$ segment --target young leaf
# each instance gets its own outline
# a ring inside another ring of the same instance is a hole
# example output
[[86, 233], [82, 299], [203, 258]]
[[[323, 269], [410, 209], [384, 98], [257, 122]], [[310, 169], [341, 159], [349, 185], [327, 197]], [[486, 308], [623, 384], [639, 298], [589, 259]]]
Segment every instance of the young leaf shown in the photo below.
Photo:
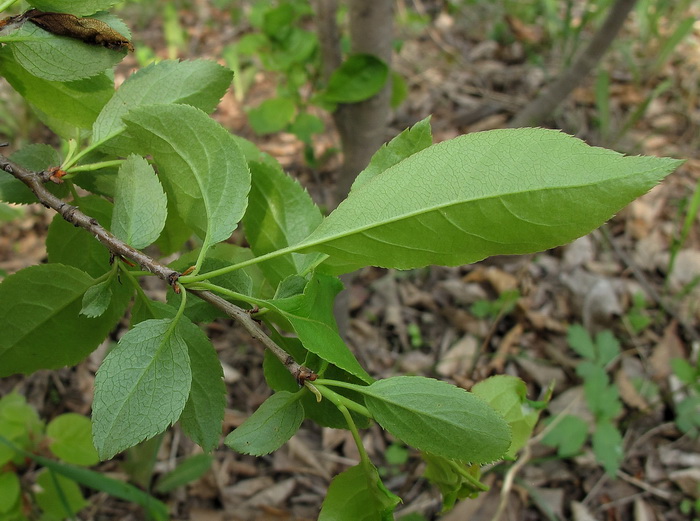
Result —
[[108, 308], [112, 298], [112, 279], [107, 279], [87, 289], [82, 300], [82, 306], [80, 314], [92, 318], [101, 316]]
[[[56, 214], [50, 224], [46, 241], [46, 245], [49, 262], [65, 264], [73, 266], [96, 278], [110, 270], [110, 252], [88, 232], [69, 223], [61, 216]], [[87, 196], [80, 199], [77, 205], [81, 211], [94, 218], [103, 226], [108, 225], [111, 220], [112, 204], [103, 198], [95, 196]]]
[[43, 11], [66, 12], [78, 16], [84, 16], [91, 15], [99, 11], [105, 10], [117, 3], [120, 0], [71, 0], [69, 3], [64, 0], [28, 0], [27, 3], [34, 7]]
[[624, 459], [623, 440], [621, 434], [613, 424], [608, 420], [597, 422], [596, 429], [592, 437], [592, 446], [597, 459], [603, 466], [608, 476], [615, 477], [621, 463]]
[[83, 294], [94, 284], [94, 280], [87, 274], [70, 266], [55, 264], [45, 264], [27, 268], [7, 277], [0, 285], [0, 367], [0, 377], [16, 373], [30, 373], [40, 369], [55, 369], [68, 365], [73, 365], [83, 359], [103, 341], [122, 315], [130, 298], [129, 290], [120, 291], [118, 298], [114, 298], [107, 311], [101, 317], [92, 319], [79, 315], [82, 305]]
[[154, 488], [157, 493], [165, 494], [177, 488], [185, 485], [198, 479], [206, 473], [212, 467], [213, 458], [211, 455], [203, 454], [196, 454], [186, 459], [177, 465], [177, 467], [160, 478]]
[[6, 514], [17, 505], [20, 495], [20, 480], [16, 473], [10, 471], [6, 472], [0, 472], [0, 514]]
[[229, 133], [201, 110], [187, 105], [153, 105], [134, 109], [123, 118], [129, 130], [140, 139], [138, 149], [145, 154], [151, 154], [158, 166], [160, 179], [182, 218], [200, 237], [205, 238], [204, 251], [209, 246], [228, 238], [244, 214], [250, 185], [250, 174], [245, 159]]
[[100, 461], [92, 442], [92, 426], [89, 418], [75, 413], [66, 413], [56, 417], [47, 425], [46, 434], [49, 439], [49, 450], [57, 457], [65, 462], [83, 466], [92, 466]]
[[282, 391], [274, 394], [265, 401], [244, 423], [229, 434], [225, 440], [225, 444], [240, 453], [260, 456], [271, 453], [279, 448], [285, 443], [297, 432], [304, 418], [304, 410], [299, 401], [299, 396], [286, 391]]
[[119, 239], [138, 249], [144, 248], [154, 242], [160, 235], [165, 225], [167, 214], [167, 199], [153, 169], [146, 160], [132, 153], [120, 167], [117, 179], [111, 228], [112, 233]]
[[349, 57], [332, 73], [325, 91], [320, 94], [320, 98], [325, 102], [340, 103], [353, 103], [365, 100], [377, 94], [384, 86], [387, 80], [389, 68], [383, 61], [373, 55], [365, 54], [356, 54]]
[[101, 459], [109, 459], [117, 453], [158, 434], [178, 420], [188, 398], [192, 379], [187, 345], [173, 319], [146, 320], [137, 325], [122, 338], [116, 348], [109, 353], [98, 370], [95, 381], [95, 394], [93, 406], [93, 439]]
[[369, 464], [365, 465], [361, 464], [350, 468], [335, 477], [330, 485], [319, 516], [319, 521], [389, 521], [393, 519], [393, 511], [401, 500], [384, 486], [375, 467]]
[[[124, 58], [126, 51], [114, 50], [99, 46], [87, 45], [78, 39], [56, 36], [31, 23], [25, 23], [18, 29], [12, 33], [14, 37], [27, 39], [8, 44], [17, 62], [31, 74], [40, 78], [51, 81], [71, 81], [95, 76], [112, 67]], [[110, 26], [116, 26], [121, 22], [112, 15], [105, 14], [99, 18]]]
[[[297, 243], [307, 236], [319, 225], [323, 218], [319, 209], [313, 202], [308, 193], [295, 180], [278, 168], [263, 162], [249, 162], [252, 183], [247, 210], [243, 218], [247, 238], [254, 253], [259, 256]], [[316, 259], [318, 255], [308, 255], [293, 254], [261, 263], [260, 267], [274, 287], [289, 276], [301, 273]]]
[[432, 135], [430, 123], [430, 118], [428, 117], [415, 124], [413, 127], [406, 129], [388, 143], [382, 146], [372, 157], [368, 166], [358, 175], [353, 184], [351, 190], [357, 190], [362, 186], [384, 171], [399, 163], [408, 157], [427, 148], [432, 145]]
[[[11, 160], [28, 169], [38, 172], [52, 166], [59, 166], [60, 158], [55, 149], [48, 145], [42, 144], [30, 144], [9, 155]], [[6, 172], [0, 170], [0, 200], [10, 203], [19, 204], [30, 204], [38, 202], [37, 198], [25, 184]], [[66, 184], [57, 185], [49, 182], [48, 189], [59, 198], [65, 197], [68, 192]]]
[[64, 519], [68, 517], [72, 517], [89, 504], [84, 498], [77, 483], [63, 476], [54, 474], [50, 469], [42, 469], [38, 474], [36, 478], [36, 482], [39, 487], [39, 491], [34, 496], [39, 507], [47, 514], [49, 514], [49, 519]]
[[466, 465], [462, 462], [452, 460], [424, 452], [420, 454], [427, 464], [423, 476], [438, 487], [443, 497], [443, 513], [453, 508], [457, 500], [476, 497], [483, 489], [476, 487], [474, 482], [479, 480], [481, 474], [479, 465]]
[[0, 49], [0, 76], [4, 77], [21, 96], [47, 116], [60, 120], [65, 124], [82, 129], [90, 129], [103, 107], [109, 100], [114, 93], [114, 81], [105, 73], [98, 74], [93, 77], [69, 82], [55, 81], [49, 81], [30, 74], [18, 64], [8, 49]]
[[374, 381], [359, 363], [343, 341], [338, 333], [333, 314], [333, 302], [337, 294], [342, 288], [342, 283], [336, 278], [320, 274], [316, 274], [306, 285], [303, 294], [266, 301], [267, 305], [282, 315], [291, 325], [306, 349], [323, 359], [352, 374], [368, 384]]
[[365, 396], [365, 403], [376, 421], [389, 432], [407, 444], [442, 457], [477, 463], [487, 463], [502, 457], [508, 449], [511, 441], [508, 425], [500, 415], [480, 398], [462, 389], [444, 382], [427, 378], [411, 376], [402, 376], [377, 381], [362, 391]]
[[590, 147], [581, 141], [556, 131], [541, 129], [506, 129], [471, 134], [434, 145], [405, 159], [355, 190], [324, 221], [313, 233], [292, 250], [305, 252], [318, 251], [331, 255], [325, 264], [332, 273], [347, 272], [368, 265], [408, 269], [434, 264], [454, 266], [477, 261], [491, 255], [529, 253], [560, 245], [591, 231], [632, 200], [646, 192], [680, 164], [679, 160], [651, 157], [626, 157], [613, 151]]
[[278, 132], [284, 129], [292, 120], [294, 116], [296, 108], [294, 101], [287, 98], [272, 98], [264, 101], [258, 106], [249, 110], [248, 115], [249, 122], [254, 131], [260, 135]]
[[[194, 106], [206, 112], [211, 112], [216, 106], [230, 84], [232, 76], [231, 71], [211, 61], [199, 60], [180, 62], [167, 60], [143, 68], [129, 77], [119, 88], [111, 100], [107, 103], [95, 122], [92, 139], [94, 143], [104, 141], [109, 137], [124, 130], [123, 116], [136, 107], [144, 105], [182, 103]], [[134, 152], [135, 140], [121, 136], [110, 141], [106, 149], [124, 155]]]
[[589, 425], [586, 421], [576, 416], [570, 415], [565, 415], [547, 434], [542, 440], [543, 444], [548, 446], [557, 448], [557, 455], [562, 458], [572, 457], [579, 453], [585, 442], [588, 436]]

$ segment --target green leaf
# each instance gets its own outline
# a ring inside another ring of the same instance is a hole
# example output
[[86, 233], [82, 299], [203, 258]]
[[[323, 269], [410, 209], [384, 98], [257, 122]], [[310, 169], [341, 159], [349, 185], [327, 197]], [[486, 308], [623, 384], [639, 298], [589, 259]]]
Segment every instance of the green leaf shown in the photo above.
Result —
[[107, 279], [89, 288], [84, 294], [82, 302], [82, 308], [79, 314], [92, 318], [101, 316], [108, 308], [112, 298], [112, 291], [113, 279]]
[[[95, 76], [114, 66], [124, 58], [127, 50], [115, 50], [100, 46], [87, 44], [75, 38], [56, 36], [40, 28], [32, 23], [24, 23], [21, 27], [12, 33], [13, 37], [22, 38], [26, 40], [7, 43], [18, 63], [31, 74], [40, 78], [51, 81], [66, 82]], [[116, 17], [107, 13], [101, 13], [94, 17], [101, 20], [124, 35], [123, 23]]]
[[588, 423], [579, 417], [571, 415], [565, 415], [545, 436], [542, 440], [543, 444], [548, 446], [557, 448], [557, 455], [562, 458], [566, 458], [574, 456], [580, 452], [588, 436]]
[[282, 391], [272, 395], [241, 425], [228, 435], [225, 440], [225, 444], [240, 453], [261, 456], [277, 450], [297, 432], [304, 418], [304, 410], [299, 401], [299, 395], [293, 394], [286, 391]]
[[408, 269], [434, 264], [454, 266], [477, 261], [491, 255], [529, 253], [557, 246], [589, 232], [609, 218], [627, 203], [646, 192], [681, 163], [676, 160], [652, 157], [625, 157], [613, 151], [590, 147], [581, 141], [556, 131], [541, 129], [506, 129], [471, 134], [440, 143], [415, 154], [385, 171], [348, 196], [309, 237], [294, 247], [294, 251], [319, 251], [331, 255], [326, 264], [333, 273], [347, 272], [369, 265]]
[[188, 226], [205, 239], [204, 249], [229, 237], [244, 214], [250, 185], [250, 173], [245, 160], [229, 132], [200, 110], [186, 105], [156, 105], [133, 109], [124, 119], [128, 128], [140, 140], [139, 148], [143, 153], [152, 155], [159, 169], [159, 176], [170, 199], [174, 200], [177, 211]]
[[[121, 118], [135, 107], [156, 104], [170, 104], [175, 103], [192, 105], [206, 112], [212, 112], [231, 83], [232, 72], [214, 62], [203, 60], [198, 60], [182, 62], [167, 60], [141, 69], [129, 77], [118, 89], [99, 115], [93, 127], [93, 143], [104, 141], [110, 136], [121, 132], [126, 128]], [[110, 141], [107, 150], [125, 155], [134, 151], [135, 139], [122, 136]]]
[[99, 11], [105, 10], [117, 3], [120, 0], [71, 0], [69, 3], [64, 0], [28, 0], [27, 3], [40, 10], [48, 12], [63, 12], [72, 14], [78, 16], [85, 16], [93, 14]]
[[0, 514], [6, 514], [16, 506], [20, 497], [20, 482], [17, 474], [10, 472], [0, 473]]
[[306, 285], [303, 294], [266, 301], [266, 305], [273, 309], [289, 322], [306, 349], [327, 361], [357, 377], [363, 381], [370, 384], [373, 380], [357, 361], [338, 333], [333, 313], [333, 303], [336, 295], [342, 288], [342, 283], [336, 278], [320, 274], [316, 274]]
[[66, 413], [56, 417], [47, 425], [46, 434], [49, 439], [49, 448], [54, 455], [65, 462], [85, 466], [96, 465], [99, 461], [99, 457], [92, 443], [92, 426], [89, 418], [73, 413]]
[[197, 480], [207, 472], [211, 467], [213, 460], [212, 456], [205, 454], [197, 454], [184, 460], [173, 470], [160, 478], [155, 486], [155, 491], [161, 494], [166, 494], [175, 489]]
[[587, 404], [596, 419], [610, 419], [616, 417], [622, 409], [622, 405], [619, 399], [619, 392], [617, 386], [611, 385], [607, 374], [603, 368], [590, 362], [581, 362], [576, 369], [577, 374], [584, 379], [584, 392]]
[[572, 324], [567, 331], [567, 340], [571, 348], [577, 353], [584, 358], [591, 361], [595, 361], [597, 357], [596, 354], [596, 348], [594, 343], [587, 330], [579, 324]]
[[372, 157], [368, 166], [358, 175], [353, 184], [351, 190], [357, 190], [381, 173], [399, 163], [408, 157], [429, 147], [432, 145], [432, 135], [429, 116], [401, 133], [379, 149]]
[[325, 128], [323, 121], [319, 117], [302, 111], [295, 119], [287, 130], [303, 142], [309, 145], [312, 144], [312, 136], [323, 132]]
[[329, 79], [327, 88], [320, 96], [325, 102], [342, 103], [353, 103], [363, 101], [377, 94], [385, 85], [388, 77], [389, 69], [385, 62], [372, 55], [366, 54], [356, 54], [349, 57], [334, 71]]
[[530, 409], [526, 404], [526, 397], [527, 389], [525, 383], [519, 378], [507, 375], [495, 375], [474, 385], [471, 392], [482, 399], [502, 415], [510, 427], [512, 440], [511, 446], [505, 456], [507, 458], [515, 458], [518, 451], [524, 447], [531, 435], [539, 416], [537, 412]]
[[477, 487], [474, 482], [479, 482], [481, 474], [479, 465], [466, 465], [461, 462], [422, 452], [421, 455], [427, 464], [423, 476], [438, 487], [443, 497], [443, 513], [453, 508], [457, 500], [468, 498], [474, 498], [487, 487]]
[[[299, 183], [280, 169], [265, 163], [257, 162], [249, 162], [252, 180], [247, 210], [243, 218], [247, 238], [254, 253], [259, 256], [297, 243], [307, 236], [319, 225], [323, 218], [319, 208], [315, 205], [307, 191], [301, 187]], [[319, 257], [316, 255], [293, 254], [260, 263], [260, 267], [266, 275], [271, 284], [275, 286], [289, 276], [301, 273]]]
[[622, 445], [623, 440], [621, 435], [617, 428], [609, 421], [602, 421], [597, 423], [595, 432], [592, 437], [592, 446], [597, 459], [603, 466], [608, 476], [615, 477], [621, 463], [624, 459], [624, 453]]
[[164, 257], [180, 251], [187, 240], [193, 235], [193, 231], [187, 226], [179, 215], [175, 210], [171, 210], [174, 206], [173, 201], [168, 201], [167, 212], [167, 216], [164, 228], [161, 234], [155, 243]]
[[[37, 411], [31, 406], [27, 404], [26, 399], [21, 395], [14, 391], [0, 399], [0, 441], [5, 440], [13, 443], [21, 449], [33, 449], [37, 440], [43, 439], [44, 424], [39, 418]], [[15, 463], [21, 463], [21, 458], [17, 457], [16, 450], [4, 443], [0, 443], [0, 467], [13, 460], [20, 459]]]
[[90, 129], [103, 107], [109, 100], [114, 93], [114, 81], [105, 73], [98, 74], [91, 78], [67, 82], [45, 80], [29, 73], [17, 63], [8, 49], [0, 49], [0, 76], [4, 77], [22, 97], [43, 113], [64, 123], [81, 129]]
[[[10, 160], [30, 170], [40, 172], [50, 167], [60, 165], [61, 160], [55, 149], [48, 145], [42, 144], [32, 144], [23, 147], [9, 156]], [[0, 200], [10, 203], [19, 204], [30, 204], [38, 202], [37, 198], [25, 184], [5, 171], [0, 171]], [[65, 197], [68, 193], [67, 186], [48, 183], [47, 187], [53, 194], [60, 198]]]
[[[109, 251], [87, 231], [68, 222], [60, 215], [56, 213], [49, 227], [46, 244], [48, 259], [50, 263], [60, 263], [72, 266], [84, 271], [96, 279], [111, 269]], [[98, 196], [86, 196], [78, 200], [77, 206], [82, 212], [96, 219], [102, 226], [107, 228], [111, 220], [112, 210], [112, 203]]]
[[46, 264], [26, 268], [6, 278], [0, 285], [0, 347], [0, 377], [16, 373], [30, 373], [39, 369], [54, 369], [78, 363], [97, 347], [112, 329], [122, 315], [130, 298], [130, 290], [122, 290], [100, 318], [89, 318], [79, 315], [82, 305], [83, 294], [94, 284], [94, 280], [83, 272], [72, 267], [58, 264]]
[[249, 122], [254, 131], [260, 135], [278, 132], [284, 129], [293, 120], [296, 109], [294, 101], [287, 98], [272, 98], [264, 101], [258, 106], [249, 110], [248, 115]]
[[370, 464], [365, 465], [361, 464], [350, 468], [335, 477], [330, 484], [319, 515], [319, 521], [386, 521], [393, 520], [393, 511], [400, 501], [399, 497], [388, 491], [381, 481], [375, 467]]
[[96, 375], [93, 409], [93, 426], [94, 442], [101, 459], [109, 459], [117, 453], [158, 434], [178, 420], [188, 398], [192, 379], [187, 346], [174, 319], [142, 321], [124, 335], [117, 346], [106, 357]]
[[601, 367], [605, 367], [621, 353], [619, 341], [615, 337], [612, 332], [608, 330], [605, 330], [600, 332], [596, 335], [595, 342], [597, 354], [596, 360]]
[[77, 483], [61, 475], [57, 475], [49, 469], [42, 469], [38, 474], [36, 478], [36, 482], [40, 489], [34, 496], [37, 503], [45, 513], [56, 519], [65, 519], [74, 515], [89, 504], [84, 498]]
[[368, 387], [362, 389], [367, 407], [380, 425], [403, 442], [424, 451], [448, 458], [477, 463], [487, 463], [502, 457], [508, 449], [511, 441], [508, 425], [500, 415], [480, 398], [446, 382], [415, 376], [402, 376], [377, 381]]
[[24, 213], [22, 209], [10, 206], [4, 203], [0, 203], [0, 222], [12, 221], [24, 215]]
[[167, 199], [153, 169], [145, 159], [132, 153], [120, 167], [117, 179], [111, 230], [116, 237], [137, 249], [143, 248], [153, 243], [160, 235], [165, 225], [167, 214]]

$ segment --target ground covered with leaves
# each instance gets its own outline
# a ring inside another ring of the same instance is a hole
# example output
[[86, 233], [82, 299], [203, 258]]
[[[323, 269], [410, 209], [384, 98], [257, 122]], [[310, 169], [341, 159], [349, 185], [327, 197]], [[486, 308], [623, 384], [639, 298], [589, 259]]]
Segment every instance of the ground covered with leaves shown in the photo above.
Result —
[[[376, 425], [363, 433], [366, 448], [391, 490], [404, 499], [396, 518], [445, 520], [540, 519], [678, 520], [699, 517], [700, 457], [697, 369], [700, 346], [700, 230], [696, 215], [687, 213], [700, 181], [700, 34], [697, 28], [659, 60], [678, 20], [657, 20], [658, 37], [647, 37], [642, 20], [632, 20], [601, 66], [608, 80], [603, 96], [600, 77], [584, 79], [550, 123], [591, 143], [627, 153], [686, 158], [686, 163], [655, 189], [626, 208], [601, 229], [567, 246], [528, 256], [498, 257], [460, 268], [431, 268], [402, 272], [367, 267], [351, 281], [349, 343], [362, 364], [375, 378], [413, 373], [447, 380], [467, 389], [490, 375], [507, 374], [523, 378], [533, 401], [550, 399], [532, 440], [517, 461], [495, 465], [483, 478], [492, 491], [458, 503], [453, 511], [441, 515], [442, 497], [422, 476], [425, 466], [419, 454], [398, 444]], [[409, 94], [390, 124], [395, 133], [431, 114], [436, 141], [466, 133], [500, 127], [566, 64], [567, 52], [581, 49], [589, 34], [583, 30], [580, 45], [567, 48], [546, 18], [527, 19], [483, 1], [452, 11], [441, 3], [399, 3], [397, 33], [402, 42], [393, 66], [406, 80]], [[262, 458], [244, 457], [222, 446], [214, 453], [210, 469], [193, 482], [156, 495], [169, 504], [174, 520], [315, 520], [331, 477], [359, 461], [350, 432], [322, 428], [309, 422], [279, 451]], [[250, 29], [244, 21], [233, 27], [226, 11], [201, 1], [174, 11], [183, 39], [163, 38], [171, 24], [152, 7], [127, 4], [121, 14], [134, 24], [135, 44], [158, 56], [221, 58], [223, 48]], [[274, 94], [275, 76], [260, 70], [243, 99], [227, 93], [215, 117], [234, 132], [251, 139], [276, 158], [324, 205], [330, 206], [339, 158], [328, 151], [338, 146], [332, 128], [315, 139], [316, 156], [329, 159], [314, 169], [303, 161], [303, 145], [291, 135], [254, 136], [243, 110]], [[270, 394], [262, 372], [263, 349], [230, 323], [219, 319], [207, 328], [221, 359], [229, 392], [224, 433], [241, 424]], [[1, 380], [0, 397], [16, 389], [48, 420], [66, 411], [89, 415], [95, 370], [112, 343], [125, 333], [124, 327], [78, 367]], [[148, 487], [199, 451], [176, 427], [164, 435], [160, 447], [148, 443], [95, 469]], [[41, 207], [26, 207], [22, 217], [0, 226], [0, 270], [10, 273], [45, 260], [44, 237], [52, 216]], [[94, 493], [80, 519], [142, 519], [137, 507]], [[10, 113], [6, 129], [35, 142], [51, 140], [40, 125], [25, 121], [28, 113], [19, 108]], [[119, 82], [139, 65], [132, 54], [116, 73]], [[595, 381], [582, 367], [594, 366], [604, 377]], [[164, 298], [166, 290], [155, 282], [149, 291]], [[548, 422], [562, 412], [570, 419]], [[615, 450], [617, 432], [622, 453]]]

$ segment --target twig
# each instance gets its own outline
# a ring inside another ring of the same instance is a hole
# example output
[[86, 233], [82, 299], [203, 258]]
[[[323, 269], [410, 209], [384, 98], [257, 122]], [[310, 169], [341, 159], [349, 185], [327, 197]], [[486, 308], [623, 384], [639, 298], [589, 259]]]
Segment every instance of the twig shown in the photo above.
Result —
[[[78, 208], [63, 201], [51, 193], [44, 184], [50, 180], [51, 173], [47, 171], [41, 172], [33, 172], [0, 155], [0, 168], [21, 181], [35, 194], [41, 204], [56, 211], [67, 221], [88, 231], [114, 255], [133, 260], [144, 270], [154, 274], [173, 287], [177, 283], [180, 273], [160, 263], [151, 257], [125, 243], [110, 233], [95, 220], [82, 212]], [[270, 350], [291, 373], [301, 385], [307, 380], [313, 380], [317, 377], [312, 371], [298, 363], [272, 340], [265, 333], [245, 310], [229, 302], [210, 291], [202, 290], [191, 290], [190, 292], [219, 309], [240, 324], [255, 338], [261, 341], [266, 348]]]

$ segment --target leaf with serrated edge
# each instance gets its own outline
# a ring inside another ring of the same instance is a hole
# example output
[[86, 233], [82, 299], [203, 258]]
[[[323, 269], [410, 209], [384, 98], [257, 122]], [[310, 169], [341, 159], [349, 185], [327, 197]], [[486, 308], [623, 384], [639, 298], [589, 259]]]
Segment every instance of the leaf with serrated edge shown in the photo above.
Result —
[[[16, 61], [30, 73], [40, 78], [51, 81], [72, 81], [95, 76], [114, 66], [125, 57], [126, 51], [115, 50], [96, 45], [90, 45], [73, 38], [56, 36], [31, 23], [26, 23], [12, 33], [13, 37], [27, 39], [9, 44]], [[118, 19], [111, 15], [104, 14], [97, 17], [112, 27], [118, 26]]]
[[[307, 191], [296, 181], [279, 168], [266, 163], [250, 162], [252, 182], [247, 211], [243, 218], [243, 223], [246, 228], [246, 236], [254, 253], [259, 256], [297, 243], [307, 236], [319, 225], [323, 218], [319, 208], [315, 205]], [[290, 275], [301, 274], [318, 255], [306, 255], [292, 254], [287, 256], [261, 263], [260, 267], [266, 275], [273, 287]]]
[[260, 456], [271, 453], [279, 448], [291, 438], [298, 430], [304, 418], [304, 411], [299, 401], [299, 396], [285, 391], [281, 391], [271, 396], [241, 425], [226, 437], [225, 444], [240, 453]]
[[[137, 106], [178, 103], [191, 105], [210, 113], [216, 106], [230, 84], [233, 72], [211, 61], [201, 60], [181, 62], [166, 60], [141, 69], [129, 77], [117, 90], [112, 98], [105, 106], [93, 126], [92, 143], [103, 141], [110, 136], [121, 132], [126, 128], [121, 118]], [[108, 142], [106, 150], [124, 155], [133, 152], [135, 140], [126, 136], [121, 136]]]
[[368, 383], [374, 382], [362, 367], [339, 335], [333, 314], [333, 302], [337, 294], [342, 288], [342, 283], [336, 278], [321, 274], [315, 274], [313, 278], [307, 283], [302, 294], [289, 297], [265, 301], [266, 305], [278, 312], [291, 324], [305, 348], [325, 360], [350, 373]]
[[364, 466], [361, 464], [350, 468], [335, 477], [331, 482], [319, 516], [319, 521], [386, 521], [393, 520], [393, 511], [400, 501], [400, 498], [389, 491], [384, 486], [375, 467], [368, 463]]
[[187, 346], [173, 319], [142, 321], [126, 334], [104, 360], [96, 375], [93, 408], [93, 440], [101, 459], [109, 459], [119, 452], [135, 445], [158, 434], [177, 421], [189, 396], [192, 377]]
[[112, 297], [112, 292], [111, 288], [112, 282], [110, 278], [89, 288], [85, 293], [82, 300], [82, 307], [80, 313], [90, 318], [100, 317], [107, 309]]
[[64, 0], [28, 0], [27, 3], [40, 10], [51, 12], [63, 12], [72, 14], [78, 16], [84, 16], [93, 14], [99, 11], [105, 10], [117, 3], [120, 0], [72, 0], [68, 2]]
[[140, 249], [152, 244], [159, 236], [163, 229], [167, 218], [167, 198], [153, 169], [146, 160], [139, 156], [131, 154], [121, 166], [117, 178], [111, 229], [112, 233], [118, 238], [135, 248]]
[[372, 157], [368, 166], [362, 171], [358, 175], [352, 185], [351, 190], [356, 190], [384, 171], [416, 153], [427, 148], [432, 145], [432, 135], [429, 116], [399, 134], [388, 143], [382, 146]]
[[68, 125], [83, 129], [90, 129], [102, 109], [114, 93], [114, 80], [105, 73], [98, 74], [93, 77], [69, 82], [57, 81], [49, 81], [30, 74], [16, 62], [9, 49], [0, 49], [0, 76], [4, 77], [21, 96], [46, 115], [59, 120]]
[[510, 445], [509, 427], [503, 418], [480, 398], [460, 388], [438, 380], [414, 376], [401, 376], [378, 381], [361, 390], [365, 397], [365, 404], [380, 425], [402, 441], [416, 448], [448, 458], [477, 463], [487, 463], [502, 457]]
[[158, 167], [160, 179], [183, 220], [205, 240], [202, 250], [202, 256], [206, 254], [208, 247], [229, 237], [244, 214], [250, 185], [250, 173], [246, 162], [230, 133], [199, 109], [186, 105], [152, 105], [135, 109], [123, 118], [129, 130], [139, 137], [139, 148], [143, 153], [152, 155]]
[[79, 315], [82, 305], [83, 293], [94, 284], [94, 279], [85, 273], [73, 267], [59, 264], [44, 264], [26, 268], [4, 279], [0, 287], [0, 378], [15, 373], [27, 374], [40, 369], [54, 369], [78, 363], [97, 347], [104, 339], [122, 315], [130, 298], [130, 291], [125, 289], [115, 296], [107, 311], [98, 318], [89, 318]]
[[477, 261], [491, 255], [529, 253], [561, 245], [594, 229], [635, 198], [646, 192], [680, 164], [679, 160], [651, 157], [626, 157], [613, 151], [590, 147], [582, 141], [556, 131], [541, 129], [506, 129], [471, 134], [434, 145], [409, 157], [378, 175], [350, 194], [307, 239], [286, 251], [323, 252], [331, 256], [322, 266], [334, 273], [348, 272], [368, 265], [408, 269], [434, 264], [454, 266]]

